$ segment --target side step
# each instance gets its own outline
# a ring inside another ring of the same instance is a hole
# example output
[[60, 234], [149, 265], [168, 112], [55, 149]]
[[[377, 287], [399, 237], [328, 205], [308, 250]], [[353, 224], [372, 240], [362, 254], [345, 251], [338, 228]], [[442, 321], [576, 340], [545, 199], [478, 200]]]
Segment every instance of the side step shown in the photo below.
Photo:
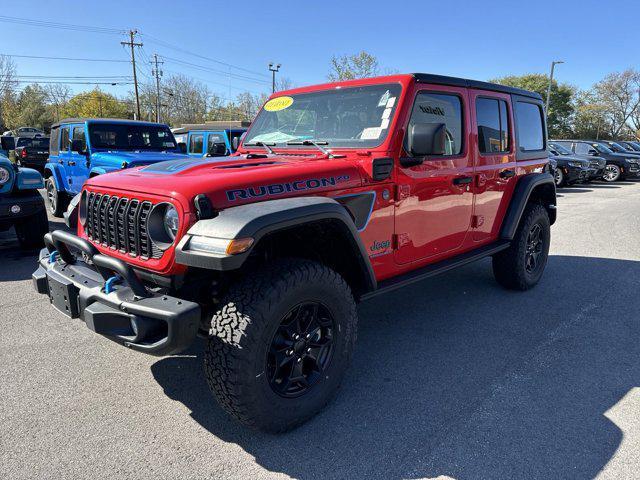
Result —
[[360, 300], [363, 301], [408, 285], [465, 265], [495, 254], [509, 247], [510, 241], [499, 241], [480, 248], [443, 261], [420, 268], [390, 279], [378, 282], [378, 288], [361, 296]]

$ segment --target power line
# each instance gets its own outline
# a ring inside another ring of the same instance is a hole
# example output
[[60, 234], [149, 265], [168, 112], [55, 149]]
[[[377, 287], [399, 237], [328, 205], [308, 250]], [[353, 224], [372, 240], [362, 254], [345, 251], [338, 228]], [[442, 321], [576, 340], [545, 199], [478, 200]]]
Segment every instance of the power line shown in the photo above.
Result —
[[269, 77], [266, 74], [241, 67], [225, 62], [201, 55], [190, 51], [180, 47], [161, 40], [147, 33], [143, 33], [144, 36], [148, 38], [151, 42], [192, 56], [225, 66], [249, 73], [255, 74], [264, 77]]
[[[263, 93], [256, 90], [249, 89], [232, 85], [225, 84], [223, 83], [201, 78], [200, 77], [196, 77], [189, 75], [189, 78], [205, 83], [220, 86], [227, 88], [230, 88], [241, 91], [248, 91], [252, 93], [259, 94]], [[171, 70], [164, 70], [168, 73], [172, 73], [176, 75], [181, 75], [184, 73]], [[165, 58], [167, 57], [162, 57]]]
[[235, 79], [247, 81], [262, 84], [268, 85], [269, 81], [255, 78], [240, 74], [227, 72], [196, 64], [175, 58], [169, 57], [166, 55], [162, 57], [173, 63], [186, 66], [200, 70], [205, 72], [209, 72], [218, 74], [226, 77], [230, 77]]
[[92, 82], [70, 81], [44, 81], [22, 80], [12, 80], [7, 83], [14, 83], [31, 84], [35, 83], [40, 84], [58, 84], [81, 85], [108, 85], [115, 86], [126, 85], [130, 85], [134, 82], [124, 82], [120, 81], [114, 82]]
[[59, 80], [68, 79], [105, 79], [128, 80], [132, 80], [132, 77], [123, 75], [113, 76], [60, 76], [38, 75], [17, 75], [12, 78], [25, 79], [36, 79], [40, 78], [45, 79], [61, 79]]
[[121, 34], [126, 32], [125, 30], [119, 29], [82, 25], [61, 23], [16, 17], [4, 16], [0, 16], [0, 22], [10, 23], [47, 28], [51, 28], [76, 31], [82, 31], [94, 33], [111, 34]]
[[8, 54], [0, 53], [0, 56], [3, 56], [15, 58], [43, 59], [48, 60], [55, 60], [74, 61], [97, 62], [102, 62], [125, 63], [129, 63], [129, 60], [107, 59], [78, 58], [67, 57], [47, 56], [24, 55]]

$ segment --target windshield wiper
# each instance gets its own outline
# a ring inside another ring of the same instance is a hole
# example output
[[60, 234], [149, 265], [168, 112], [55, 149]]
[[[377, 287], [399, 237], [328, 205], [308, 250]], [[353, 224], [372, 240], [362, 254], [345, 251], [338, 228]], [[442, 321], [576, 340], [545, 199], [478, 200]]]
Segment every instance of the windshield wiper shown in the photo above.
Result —
[[285, 144], [290, 145], [314, 146], [329, 158], [337, 158], [342, 157], [342, 155], [338, 156], [333, 154], [327, 149], [322, 147], [321, 145], [328, 145], [327, 141], [318, 140], [314, 140], [306, 139], [308, 140], [296, 141], [290, 141]]
[[257, 141], [253, 143], [247, 143], [243, 145], [246, 146], [250, 146], [248, 147], [255, 146], [262, 147], [266, 149], [269, 154], [275, 154], [275, 151], [270, 147], [276, 145], [276, 143], [267, 143], [259, 141]]

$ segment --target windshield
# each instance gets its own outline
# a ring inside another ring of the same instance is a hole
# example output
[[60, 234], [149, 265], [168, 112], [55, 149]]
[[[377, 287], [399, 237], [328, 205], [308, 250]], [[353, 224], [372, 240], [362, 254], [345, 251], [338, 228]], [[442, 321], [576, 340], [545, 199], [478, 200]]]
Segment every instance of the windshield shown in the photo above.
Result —
[[561, 155], [571, 155], [572, 153], [570, 150], [563, 146], [559, 144], [555, 143], [550, 143], [550, 147]]
[[610, 154], [614, 153], [613, 151], [604, 145], [602, 144], [593, 144], [593, 146], [597, 151], [601, 153]]
[[617, 143], [613, 142], [609, 142], [608, 144], [612, 151], [619, 153], [623, 153], [627, 151], [623, 146]]
[[113, 150], [151, 150], [155, 151], [166, 150], [175, 150], [177, 147], [174, 137], [168, 127], [159, 125], [116, 124], [98, 123], [89, 125], [90, 144], [92, 148], [101, 148]]
[[384, 84], [359, 87], [340, 88], [275, 98], [268, 101], [258, 115], [244, 140], [243, 145], [261, 142], [276, 146], [284, 146], [289, 142], [300, 142], [306, 140], [313, 140], [334, 147], [375, 147], [381, 144], [387, 135], [401, 89], [399, 84]]

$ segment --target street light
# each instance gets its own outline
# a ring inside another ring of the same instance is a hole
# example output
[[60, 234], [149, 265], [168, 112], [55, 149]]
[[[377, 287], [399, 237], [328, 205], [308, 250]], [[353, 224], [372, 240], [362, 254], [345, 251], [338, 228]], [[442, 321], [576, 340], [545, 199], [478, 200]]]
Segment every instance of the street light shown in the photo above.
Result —
[[546, 107], [545, 112], [548, 114], [550, 98], [551, 88], [553, 80], [555, 65], [562, 64], [565, 62], [563, 61], [552, 61], [548, 87], [547, 91], [546, 102]]
[[272, 73], [272, 93], [276, 92], [275, 91], [275, 76], [276, 72], [278, 72], [281, 66], [281, 64], [274, 65], [274, 63], [269, 63], [269, 69]]

